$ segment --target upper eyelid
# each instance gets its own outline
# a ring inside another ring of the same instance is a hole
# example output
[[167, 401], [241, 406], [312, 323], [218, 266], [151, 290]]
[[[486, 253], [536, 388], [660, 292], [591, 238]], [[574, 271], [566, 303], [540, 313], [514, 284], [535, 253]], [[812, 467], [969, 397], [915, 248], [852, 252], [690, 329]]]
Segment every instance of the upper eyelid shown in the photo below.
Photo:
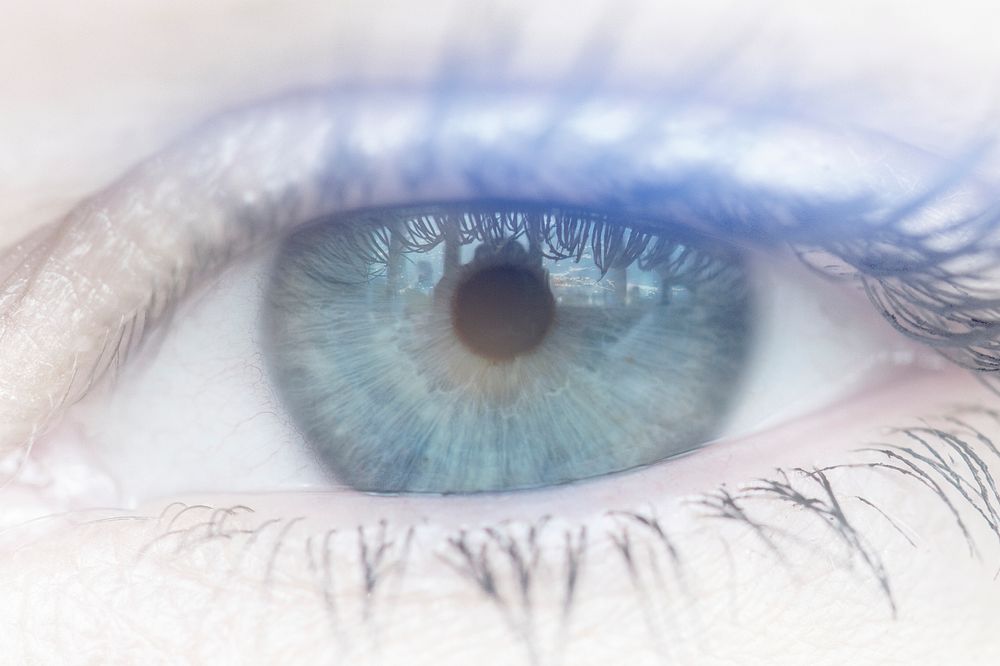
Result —
[[[217, 269], [261, 239], [316, 216], [367, 205], [497, 196], [636, 210], [650, 217], [724, 228], [721, 232], [766, 237], [794, 219], [814, 222], [796, 229], [802, 241], [830, 235], [823, 223], [863, 218], [881, 203], [869, 195], [813, 199], [774, 188], [743, 186], [723, 171], [699, 167], [682, 169], [661, 154], [652, 130], [665, 131], [669, 109], [642, 115], [642, 123], [609, 140], [586, 136], [586, 126], [564, 116], [567, 107], [542, 99], [456, 99], [440, 105], [431, 100], [339, 98], [321, 95], [281, 102], [222, 118], [140, 166], [104, 192], [78, 206], [6, 277], [0, 297], [0, 423], [0, 453], [32, 440], [46, 417], [81, 397], [97, 377], [123, 357], [201, 275]], [[484, 119], [494, 124], [475, 127], [467, 123]], [[523, 113], [534, 102], [539, 113]]]

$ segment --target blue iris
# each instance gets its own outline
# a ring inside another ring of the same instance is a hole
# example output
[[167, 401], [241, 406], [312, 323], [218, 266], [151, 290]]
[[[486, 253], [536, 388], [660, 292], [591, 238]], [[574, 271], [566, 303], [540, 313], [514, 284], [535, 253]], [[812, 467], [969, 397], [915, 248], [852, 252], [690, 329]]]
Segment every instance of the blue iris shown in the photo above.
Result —
[[693, 450], [713, 438], [724, 423], [739, 386], [751, 342], [752, 302], [745, 265], [736, 251], [681, 230], [582, 210], [514, 205], [457, 204], [369, 212], [315, 222], [286, 239], [276, 261], [265, 308], [266, 351], [270, 372], [284, 405], [311, 448], [338, 481], [365, 491], [463, 493], [547, 486], [639, 467]]

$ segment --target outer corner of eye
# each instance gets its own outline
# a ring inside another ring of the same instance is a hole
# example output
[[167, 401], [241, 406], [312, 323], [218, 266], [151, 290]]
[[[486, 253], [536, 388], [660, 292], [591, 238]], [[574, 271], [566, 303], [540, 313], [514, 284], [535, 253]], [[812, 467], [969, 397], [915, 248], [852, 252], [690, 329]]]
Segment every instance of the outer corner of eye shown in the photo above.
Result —
[[754, 295], [754, 344], [745, 364], [735, 399], [718, 439], [742, 437], [820, 412], [834, 411], [840, 402], [885, 387], [914, 369], [939, 367], [940, 359], [929, 350], [899, 334], [877, 313], [861, 290], [850, 288], [855, 283], [832, 281], [808, 269], [794, 258], [755, 253], [750, 261]]

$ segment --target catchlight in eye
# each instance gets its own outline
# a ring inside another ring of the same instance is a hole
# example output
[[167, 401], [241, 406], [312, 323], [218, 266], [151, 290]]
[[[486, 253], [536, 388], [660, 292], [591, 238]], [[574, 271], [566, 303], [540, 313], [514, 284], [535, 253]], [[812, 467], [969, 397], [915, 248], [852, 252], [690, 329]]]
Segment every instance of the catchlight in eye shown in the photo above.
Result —
[[697, 237], [585, 211], [514, 206], [457, 204], [443, 207], [382, 210], [317, 222], [294, 233], [279, 250], [265, 307], [268, 365], [281, 399], [315, 454], [338, 480], [361, 490], [384, 492], [478, 492], [547, 486], [642, 466], [695, 449], [720, 432], [746, 366], [753, 319], [746, 270], [738, 252]]

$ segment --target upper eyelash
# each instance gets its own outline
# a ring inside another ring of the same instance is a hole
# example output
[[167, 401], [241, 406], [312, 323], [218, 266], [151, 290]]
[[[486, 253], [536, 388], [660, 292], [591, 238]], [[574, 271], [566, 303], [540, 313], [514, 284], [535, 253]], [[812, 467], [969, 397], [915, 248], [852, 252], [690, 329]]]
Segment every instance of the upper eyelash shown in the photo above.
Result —
[[[959, 292], [976, 276], [943, 269], [960, 262], [971, 247], [954, 247], [944, 252], [933, 248], [938, 235], [918, 235], [903, 228], [911, 213], [935, 197], [914, 197], [918, 205], [903, 205], [898, 219], [884, 219], [875, 200], [818, 201], [774, 190], [741, 186], [727, 177], [698, 168], [653, 181], [648, 174], [630, 174], [627, 151], [642, 144], [649, 122], [636, 124], [614, 149], [603, 148], [600, 174], [578, 169], [573, 178], [587, 177], [604, 187], [586, 187], [567, 194], [576, 204], [639, 214], [653, 220], [701, 220], [717, 234], [770, 243], [792, 241], [793, 247], [825, 249], [853, 267], [881, 311], [910, 335], [919, 335], [958, 362], [978, 370], [991, 370], [1000, 363], [994, 330], [998, 314], [984, 295]], [[83, 396], [98, 379], [117, 369], [159, 323], [165, 322], [198, 277], [227, 264], [237, 254], [254, 243], [229, 243], [197, 249], [181, 268], [149, 285], [145, 301], [109, 322], [95, 353], [72, 351], [73, 372], [65, 386], [53, 387], [48, 417]], [[317, 201], [305, 205], [303, 195], [288, 191], [266, 191], [267, 198], [252, 205], [234, 204], [225, 228], [240, 227], [258, 241], [274, 234], [318, 206], [336, 210], [351, 208], [353, 185], [366, 186], [359, 147], [335, 140], [327, 148], [322, 169], [308, 185]], [[537, 176], [534, 170], [573, 137], [551, 129], [503, 143], [503, 149], [485, 160], [474, 145], [448, 157], [466, 189], [487, 196], [514, 190], [539, 193], [581, 183], [553, 183]], [[48, 269], [45, 258], [36, 256], [35, 273], [10, 276], [4, 283], [4, 327], [12, 325], [31, 276]], [[433, 150], [425, 147], [427, 160], [417, 159], [398, 169], [406, 188], [421, 200], [421, 187], [436, 175]], [[70, 227], [98, 223], [109, 213], [99, 207], [100, 198], [68, 216], [65, 226], [53, 230], [52, 238]], [[866, 237], [874, 228], [897, 245], [893, 252], [872, 253]], [[953, 223], [952, 230], [993, 229], [993, 219], [973, 218]], [[246, 138], [257, 117], [222, 124]], [[886, 262], [909, 251], [923, 260], [898, 266]], [[945, 293], [959, 294], [943, 313], [935, 298]], [[614, 179], [606, 178], [609, 164], [621, 169]], [[156, 163], [143, 172], [147, 178], [160, 172]], [[227, 137], [208, 130], [208, 136], [217, 142]], [[309, 112], [322, 118], [324, 113], [311, 106]], [[325, 97], [318, 108], [330, 113]], [[834, 237], [835, 229], [847, 237]], [[873, 277], [873, 265], [881, 270]], [[268, 123], [276, 120], [264, 113]], [[550, 116], [549, 124], [561, 120]]]
[[[1000, 387], [994, 373], [1000, 369], [1000, 299], [995, 285], [990, 283], [1000, 262], [1000, 207], [992, 206], [975, 215], [960, 218], [928, 230], [907, 228], [910, 218], [890, 215], [877, 223], [861, 226], [870, 237], [836, 241], [817, 251], [802, 243], [796, 250], [807, 264], [825, 271], [842, 271], [844, 267], [860, 281], [870, 301], [889, 323], [908, 337], [935, 349], [955, 364], [985, 374], [981, 376], [995, 392]], [[958, 239], [949, 247], [941, 247], [947, 238]]]
[[699, 241], [704, 245], [708, 240], [682, 227], [665, 230], [663, 224], [655, 225], [624, 215], [591, 210], [578, 210], [567, 206], [495, 201], [472, 201], [419, 207], [414, 209], [379, 209], [319, 219], [316, 224], [337, 224], [341, 230], [337, 247], [328, 251], [329, 257], [347, 262], [361, 258], [370, 263], [382, 266], [389, 264], [392, 243], [397, 243], [407, 252], [428, 252], [445, 242], [448, 233], [454, 233], [459, 244], [486, 242], [496, 245], [529, 236], [536, 236], [542, 257], [553, 260], [569, 259], [578, 263], [586, 253], [603, 277], [616, 261], [648, 270], [657, 267], [669, 268], [693, 281], [716, 278], [726, 268], [714, 259], [716, 254], [735, 254], [734, 249], [715, 244], [712, 253], [705, 251], [695, 255], [686, 243]]

